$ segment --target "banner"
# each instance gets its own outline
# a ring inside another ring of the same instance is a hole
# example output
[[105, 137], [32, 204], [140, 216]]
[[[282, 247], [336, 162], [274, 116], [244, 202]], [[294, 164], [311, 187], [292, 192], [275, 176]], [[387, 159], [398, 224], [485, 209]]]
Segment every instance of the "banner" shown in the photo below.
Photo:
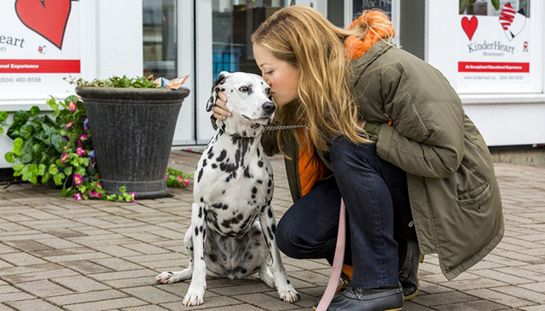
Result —
[[537, 74], [531, 62], [531, 54], [534, 49], [539, 50], [539, 42], [532, 42], [530, 10], [530, 1], [510, 0], [477, 0], [475, 1], [459, 1], [458, 51], [457, 90], [461, 92], [523, 92], [531, 82], [532, 74]]
[[80, 52], [79, 2], [68, 0], [2, 0], [0, 4], [0, 95], [9, 98], [9, 94], [27, 94], [31, 93], [50, 94], [69, 92], [73, 90], [73, 86], [69, 85], [63, 78], [69, 76], [78, 77], [81, 71]]

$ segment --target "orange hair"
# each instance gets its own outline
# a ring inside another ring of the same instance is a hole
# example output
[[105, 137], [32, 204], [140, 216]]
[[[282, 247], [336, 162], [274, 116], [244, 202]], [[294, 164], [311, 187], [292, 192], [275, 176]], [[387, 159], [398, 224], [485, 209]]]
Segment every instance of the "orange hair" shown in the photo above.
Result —
[[375, 10], [365, 10], [360, 16], [354, 20], [348, 28], [357, 34], [346, 38], [344, 45], [348, 56], [352, 61], [360, 57], [364, 54], [379, 40], [391, 40], [395, 35], [394, 29], [387, 15], [381, 10], [373, 9]]

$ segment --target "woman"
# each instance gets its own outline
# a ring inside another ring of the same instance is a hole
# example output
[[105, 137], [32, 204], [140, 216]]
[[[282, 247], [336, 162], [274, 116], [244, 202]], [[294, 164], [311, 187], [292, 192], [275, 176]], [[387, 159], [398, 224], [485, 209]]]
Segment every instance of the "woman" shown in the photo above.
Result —
[[[333, 259], [341, 195], [347, 206], [347, 250], [345, 260], [354, 270], [343, 269], [351, 278], [349, 287], [332, 301], [329, 310], [396, 310], [402, 307], [403, 294], [400, 281], [407, 297], [417, 291], [416, 271], [419, 251], [424, 254], [437, 253], [443, 273], [450, 280], [478, 262], [498, 244], [503, 234], [503, 223], [500, 195], [487, 146], [477, 129], [464, 113], [460, 99], [442, 74], [421, 60], [389, 43], [394, 34], [386, 15], [377, 11], [364, 12], [347, 30], [337, 28], [310, 7], [292, 6], [277, 11], [261, 25], [252, 36], [255, 60], [272, 90], [272, 96], [278, 108], [275, 119], [279, 125], [304, 125], [296, 130], [280, 130], [272, 141], [263, 141], [270, 154], [280, 151], [284, 154], [294, 204], [280, 219], [276, 233], [278, 246], [288, 257]], [[214, 118], [225, 118], [230, 115], [223, 101], [219, 99], [214, 110]]]

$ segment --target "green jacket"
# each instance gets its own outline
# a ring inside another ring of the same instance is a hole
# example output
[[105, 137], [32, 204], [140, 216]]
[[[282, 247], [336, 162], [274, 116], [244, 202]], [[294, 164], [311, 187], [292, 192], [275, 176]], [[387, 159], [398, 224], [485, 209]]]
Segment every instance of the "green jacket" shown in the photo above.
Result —
[[[500, 193], [494, 172], [492, 160], [486, 143], [473, 123], [464, 113], [460, 99], [445, 77], [437, 70], [411, 54], [383, 42], [379, 42], [361, 57], [352, 62], [352, 86], [358, 102], [361, 117], [367, 121], [366, 129], [376, 141], [378, 155], [407, 172], [410, 202], [420, 248], [424, 254], [437, 253], [442, 271], [448, 279], [452, 279], [484, 258], [501, 240], [504, 230]], [[285, 162], [290, 188], [294, 201], [300, 197], [297, 161], [298, 149], [294, 138], [285, 151], [291, 160], [286, 158]], [[273, 143], [264, 145], [269, 153], [274, 153]], [[321, 158], [327, 163], [327, 155], [320, 154]], [[387, 124], [390, 119], [393, 125]]]

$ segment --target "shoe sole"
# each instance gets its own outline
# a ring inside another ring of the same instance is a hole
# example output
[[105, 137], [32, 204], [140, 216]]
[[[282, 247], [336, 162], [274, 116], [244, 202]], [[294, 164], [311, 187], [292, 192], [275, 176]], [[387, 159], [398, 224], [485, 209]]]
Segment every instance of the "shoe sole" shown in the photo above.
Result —
[[[404, 308], [400, 307], [402, 308], [387, 309], [383, 310], [386, 311], [400, 311]], [[313, 310], [315, 310], [318, 308], [315, 306], [313, 306]]]

